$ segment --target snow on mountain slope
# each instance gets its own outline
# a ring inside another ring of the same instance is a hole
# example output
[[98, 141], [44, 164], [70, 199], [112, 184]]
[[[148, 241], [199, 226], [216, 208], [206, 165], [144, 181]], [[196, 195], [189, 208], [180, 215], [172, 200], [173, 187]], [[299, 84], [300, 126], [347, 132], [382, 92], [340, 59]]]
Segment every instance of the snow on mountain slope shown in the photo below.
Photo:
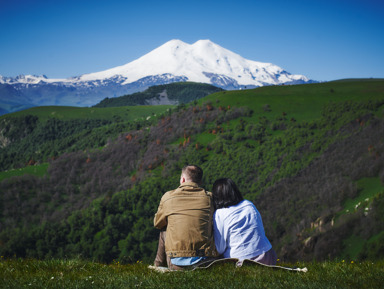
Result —
[[118, 75], [128, 78], [123, 84], [131, 83], [149, 75], [158, 75], [167, 73], [176, 76], [186, 76], [189, 81], [211, 83], [211, 78], [206, 74], [224, 75], [235, 80], [241, 85], [252, 85], [257, 86], [277, 84], [299, 80], [306, 82], [310, 80], [301, 75], [291, 75], [276, 65], [248, 60], [208, 40], [200, 40], [191, 45], [178, 40], [172, 40], [136, 60], [124, 65], [100, 72], [82, 75], [79, 80], [86, 81], [106, 79]]
[[93, 85], [100, 85], [104, 81], [113, 78], [123, 85], [132, 83], [146, 77], [166, 74], [170, 77], [186, 77], [188, 81], [216, 84], [212, 82], [213, 76], [221, 78], [230, 79], [240, 85], [260, 86], [296, 82], [304, 83], [311, 80], [302, 75], [292, 75], [281, 68], [273, 64], [248, 60], [208, 40], [200, 40], [191, 45], [179, 40], [171, 40], [143, 56], [127, 64], [103, 71], [86, 74], [76, 77], [64, 79], [50, 79], [45, 76], [22, 75], [15, 78], [5, 77], [0, 76], [0, 83], [15, 84], [61, 83], [62, 84], [77, 84], [87, 82], [94, 82]]
[[228, 90], [246, 87], [251, 88], [267, 85], [290, 84], [295, 84], [315, 82], [301, 75], [293, 75], [273, 64], [248, 60], [208, 40], [200, 40], [192, 44], [188, 44], [180, 40], [172, 40], [141, 57], [127, 64], [103, 71], [87, 74], [65, 79], [50, 79], [45, 76], [21, 75], [14, 78], [0, 76], [0, 109], [0, 115], [4, 111], [12, 112], [26, 104], [31, 106], [54, 105], [91, 106], [108, 97], [115, 97], [142, 91], [151, 86], [183, 81], [201, 82], [211, 84]]

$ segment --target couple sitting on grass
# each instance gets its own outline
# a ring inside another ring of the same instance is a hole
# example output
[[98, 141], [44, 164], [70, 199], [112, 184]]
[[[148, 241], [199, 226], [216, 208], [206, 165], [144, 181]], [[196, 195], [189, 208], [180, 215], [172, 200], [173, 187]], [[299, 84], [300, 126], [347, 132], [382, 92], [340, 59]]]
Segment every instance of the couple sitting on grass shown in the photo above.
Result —
[[216, 180], [213, 185], [212, 194], [199, 186], [202, 180], [203, 173], [202, 169], [194, 165], [189, 165], [182, 169], [179, 187], [175, 190], [167, 192], [163, 195], [154, 219], [154, 226], [161, 230], [157, 254], [154, 264], [157, 267], [167, 267], [174, 270], [181, 270], [195, 267], [200, 264], [222, 258], [236, 258], [241, 262], [245, 259], [250, 259], [268, 265], [276, 265], [277, 256], [265, 234], [260, 214], [252, 202], [244, 200], [236, 185], [231, 179], [225, 178]]

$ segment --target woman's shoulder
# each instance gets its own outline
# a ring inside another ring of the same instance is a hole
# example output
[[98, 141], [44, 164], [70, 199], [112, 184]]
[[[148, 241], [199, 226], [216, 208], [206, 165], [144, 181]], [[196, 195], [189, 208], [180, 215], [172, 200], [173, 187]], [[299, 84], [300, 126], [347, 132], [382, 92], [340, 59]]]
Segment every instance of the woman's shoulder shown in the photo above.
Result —
[[241, 203], [243, 203], [243, 205], [253, 205], [253, 202], [252, 202], [248, 200], [244, 199]]
[[243, 200], [236, 205], [234, 206], [238, 208], [250, 207], [255, 208], [255, 205], [250, 201], [245, 199]]
[[238, 203], [238, 204], [225, 208], [223, 208], [217, 209], [215, 213], [221, 215], [227, 215], [234, 212], [241, 210], [244, 210], [246, 207], [253, 208], [255, 207], [253, 203], [248, 200], [243, 200]]

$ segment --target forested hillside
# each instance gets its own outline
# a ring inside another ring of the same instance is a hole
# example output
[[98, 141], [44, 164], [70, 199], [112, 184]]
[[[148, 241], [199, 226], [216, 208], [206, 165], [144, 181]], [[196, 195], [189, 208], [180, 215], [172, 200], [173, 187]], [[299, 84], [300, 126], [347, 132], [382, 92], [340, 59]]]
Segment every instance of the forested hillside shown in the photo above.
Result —
[[70, 152], [101, 147], [105, 145], [109, 139], [115, 138], [123, 131], [127, 131], [151, 124], [158, 114], [163, 113], [173, 106], [145, 106], [114, 108], [94, 108], [60, 107], [56, 106], [38, 107], [6, 115], [0, 117], [0, 171], [24, 167], [27, 164], [38, 164], [55, 158], [65, 152]]
[[222, 89], [205, 83], [183, 82], [178, 82], [169, 84], [153, 86], [142, 92], [138, 92], [128, 95], [112, 98], [106, 98], [94, 106], [97, 107], [113, 107], [126, 106], [160, 104], [170, 104], [175, 105], [188, 103], [199, 99], [216, 92], [224, 90]]
[[[266, 87], [251, 90], [218, 92], [187, 105], [180, 105], [146, 120], [126, 121], [90, 124], [85, 142], [77, 141], [78, 149], [69, 149], [69, 144], [53, 157], [41, 158], [39, 162], [49, 161], [42, 173], [17, 176], [3, 170], [1, 183], [0, 252], [1, 256], [39, 257], [37, 258], [78, 256], [105, 261], [119, 260], [129, 262], [140, 260], [152, 261], [157, 247], [158, 232], [153, 227], [153, 218], [163, 192], [177, 187], [181, 167], [188, 163], [199, 164], [204, 170], [205, 188], [210, 189], [215, 179], [222, 177], [233, 178], [246, 198], [254, 202], [261, 213], [267, 235], [277, 252], [280, 259], [288, 261], [336, 258], [372, 259], [384, 257], [384, 101], [384, 81], [368, 80], [355, 80], [306, 85]], [[20, 128], [17, 134], [26, 137], [33, 133], [36, 119], [31, 115], [28, 121], [16, 118]], [[90, 140], [99, 138], [108, 135], [108, 140], [95, 146]], [[77, 119], [78, 133], [82, 132], [86, 121]], [[30, 145], [45, 145], [34, 138], [29, 138]], [[77, 130], [61, 139], [77, 134]], [[8, 130], [7, 139], [12, 139], [11, 135]]]

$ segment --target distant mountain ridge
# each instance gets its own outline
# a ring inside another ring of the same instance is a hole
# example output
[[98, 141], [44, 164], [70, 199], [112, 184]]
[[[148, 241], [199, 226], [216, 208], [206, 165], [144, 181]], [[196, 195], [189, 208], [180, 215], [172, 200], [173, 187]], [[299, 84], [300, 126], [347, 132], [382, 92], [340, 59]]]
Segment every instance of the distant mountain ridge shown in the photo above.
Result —
[[179, 40], [171, 40], [141, 57], [127, 64], [103, 71], [65, 79], [50, 79], [45, 76], [22, 75], [14, 78], [0, 76], [0, 108], [4, 111], [10, 112], [33, 106], [54, 105], [91, 106], [108, 97], [115, 97], [145, 90], [151, 86], [184, 81], [207, 83], [228, 90], [240, 89], [245, 87], [250, 88], [268, 85], [291, 84], [298, 84], [315, 82], [302, 75], [294, 75], [273, 64], [248, 60], [208, 40], [200, 40], [191, 45]]

